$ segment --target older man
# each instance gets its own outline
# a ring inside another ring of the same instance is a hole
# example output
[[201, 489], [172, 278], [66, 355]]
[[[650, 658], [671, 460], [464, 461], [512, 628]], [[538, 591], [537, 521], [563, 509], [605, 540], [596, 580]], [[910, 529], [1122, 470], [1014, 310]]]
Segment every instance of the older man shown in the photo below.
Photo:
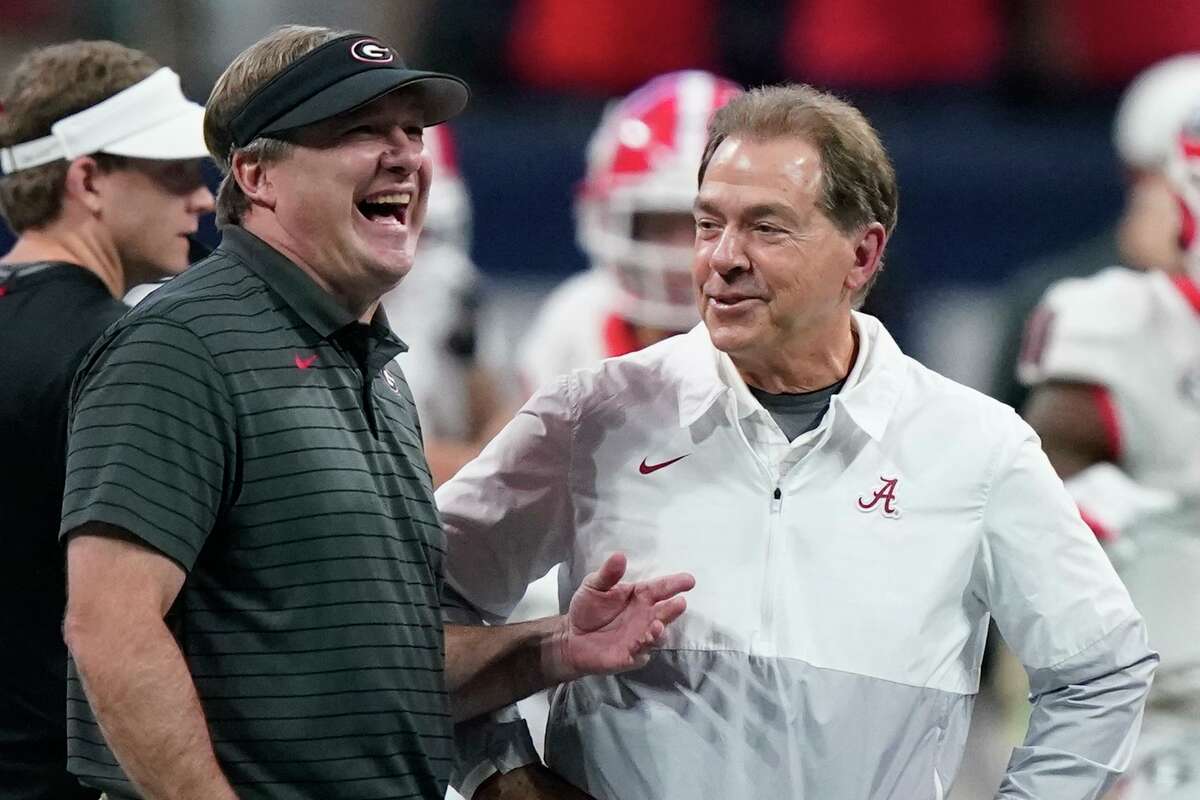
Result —
[[0, 101], [0, 210], [18, 235], [16, 245], [0, 261], [0, 514], [5, 556], [0, 566], [0, 648], [0, 796], [14, 800], [96, 797], [96, 791], [81, 788], [66, 769], [66, 650], [60, 633], [65, 601], [62, 556], [57, 537], [62, 502], [68, 395], [76, 368], [102, 332], [128, 309], [119, 299], [129, 288], [163, 275], [182, 271], [188, 264], [188, 238], [214, 201], [202, 178], [202, 107], [183, 97], [178, 76], [143, 53], [109, 41], [77, 41], [31, 50], [8, 75]]
[[228, 172], [217, 199], [224, 240], [213, 256], [142, 303], [104, 336], [82, 365], [74, 390], [62, 534], [67, 543], [68, 594], [66, 628], [73, 678], [68, 702], [69, 766], [86, 783], [121, 798], [441, 798], [446, 791], [452, 719], [472, 716], [577, 672], [634, 667], [682, 609], [688, 575], [639, 585], [619, 584], [625, 561], [616, 555], [586, 583], [569, 615], [554, 620], [444, 634], [439, 611], [444, 546], [410, 392], [391, 360], [403, 347], [378, 310], [380, 297], [408, 273], [425, 216], [431, 168], [422, 155], [422, 129], [461, 112], [469, 93], [457, 77], [407, 69], [391, 49], [364, 34], [291, 26], [266, 36], [237, 57], [219, 80], [206, 107], [205, 134], [209, 150]]
[[448, 536], [447, 579], [468, 601], [502, 620], [530, 582], [558, 561], [563, 598], [615, 547], [628, 548], [632, 575], [684, 568], [698, 578], [687, 612], [642, 670], [567, 682], [555, 694], [546, 744], [548, 765], [595, 798], [765, 797], [932, 800], [943, 797], [956, 775], [969, 724], [988, 619], [994, 619], [1029, 671], [1034, 707], [1025, 743], [1015, 751], [999, 796], [1006, 798], [1097, 798], [1128, 761], [1157, 656], [1148, 648], [1142, 621], [1050, 466], [1031, 430], [1010, 410], [905, 358], [879, 322], [854, 310], [877, 276], [898, 205], [893, 170], [875, 133], [855, 108], [807, 86], [760, 89], [733, 100], [712, 118], [696, 202], [695, 289], [703, 324], [681, 337], [564, 377], [541, 390], [483, 454], [437, 493]]

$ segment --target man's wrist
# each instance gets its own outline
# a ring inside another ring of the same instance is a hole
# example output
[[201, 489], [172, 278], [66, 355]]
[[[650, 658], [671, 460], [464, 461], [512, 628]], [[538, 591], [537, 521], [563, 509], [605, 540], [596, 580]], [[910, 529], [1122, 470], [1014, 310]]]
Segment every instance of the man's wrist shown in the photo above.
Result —
[[569, 664], [567, 653], [568, 649], [569, 625], [566, 614], [546, 619], [546, 629], [540, 632], [538, 645], [541, 670], [548, 686], [553, 686], [573, 680], [581, 676]]

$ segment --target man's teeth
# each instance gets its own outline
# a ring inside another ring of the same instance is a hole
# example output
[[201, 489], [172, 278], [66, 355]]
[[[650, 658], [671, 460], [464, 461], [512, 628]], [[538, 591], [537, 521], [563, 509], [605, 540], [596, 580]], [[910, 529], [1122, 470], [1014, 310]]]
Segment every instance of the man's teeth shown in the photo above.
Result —
[[364, 201], [373, 204], [395, 204], [406, 205], [410, 203], [412, 196], [410, 192], [404, 192], [400, 193], [390, 193], [369, 197]]

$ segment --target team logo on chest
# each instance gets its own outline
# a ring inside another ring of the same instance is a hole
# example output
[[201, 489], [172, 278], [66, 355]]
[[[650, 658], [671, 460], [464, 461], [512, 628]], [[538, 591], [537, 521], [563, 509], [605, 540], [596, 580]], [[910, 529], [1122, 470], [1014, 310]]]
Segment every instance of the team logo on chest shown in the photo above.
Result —
[[385, 382], [393, 393], [400, 394], [399, 382], [393, 374], [385, 368], [382, 372], [383, 376]]
[[897, 518], [901, 515], [897, 506], [896, 489], [898, 478], [888, 478], [880, 475], [881, 486], [873, 491], [869, 498], [860, 496], [856, 504], [860, 511], [869, 512], [879, 508], [883, 516], [889, 518]]

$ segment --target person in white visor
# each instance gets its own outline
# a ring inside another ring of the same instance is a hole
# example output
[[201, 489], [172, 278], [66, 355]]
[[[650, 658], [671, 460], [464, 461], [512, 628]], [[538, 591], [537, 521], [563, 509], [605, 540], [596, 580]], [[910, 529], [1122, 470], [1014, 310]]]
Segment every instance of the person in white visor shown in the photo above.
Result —
[[183, 97], [178, 76], [141, 52], [107, 41], [77, 41], [31, 51], [11, 72], [0, 99], [0, 210], [19, 239], [0, 263], [0, 449], [4, 454], [0, 475], [0, 535], [5, 555], [0, 567], [0, 646], [5, 652], [0, 675], [0, 796], [17, 800], [95, 798], [98, 792], [82, 788], [66, 770], [66, 651], [60, 631], [64, 610], [63, 555], [57, 541], [65, 471], [64, 456], [68, 390], [77, 366], [103, 330], [127, 310], [119, 299], [131, 287], [186, 268], [190, 235], [214, 203], [201, 174], [203, 108]]

